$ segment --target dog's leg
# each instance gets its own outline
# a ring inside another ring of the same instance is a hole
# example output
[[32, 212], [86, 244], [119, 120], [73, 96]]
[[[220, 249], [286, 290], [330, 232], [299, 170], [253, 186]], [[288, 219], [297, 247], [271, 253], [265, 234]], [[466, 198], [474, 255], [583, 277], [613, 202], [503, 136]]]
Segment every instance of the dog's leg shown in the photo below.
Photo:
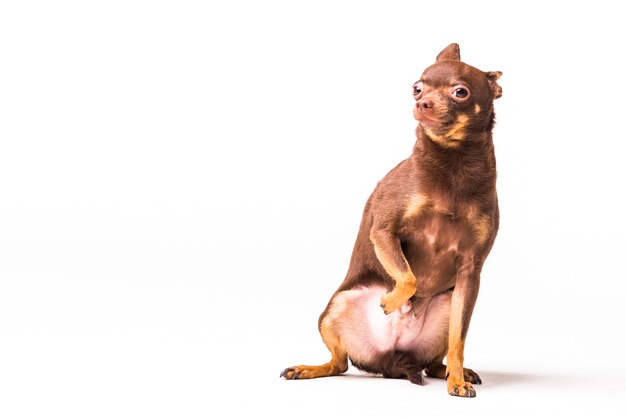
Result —
[[334, 325], [333, 317], [327, 314], [320, 320], [320, 332], [325, 344], [331, 352], [331, 359], [328, 363], [317, 366], [311, 366], [303, 365], [286, 368], [280, 375], [286, 379], [307, 379], [338, 375], [347, 371], [348, 367], [347, 355], [346, 350]]
[[374, 246], [375, 254], [385, 270], [395, 281], [395, 288], [381, 297], [381, 305], [386, 315], [400, 308], [416, 291], [416, 279], [403, 253], [399, 239], [390, 231], [386, 229], [380, 229], [373, 227], [370, 235], [370, 239]]
[[471, 317], [478, 292], [479, 282], [479, 277], [475, 270], [473, 258], [465, 256], [461, 259], [457, 275], [456, 285], [452, 295], [450, 315], [447, 360], [447, 386], [450, 396], [475, 397], [476, 393], [470, 382], [465, 380], [464, 376], [463, 359], [464, 345]]

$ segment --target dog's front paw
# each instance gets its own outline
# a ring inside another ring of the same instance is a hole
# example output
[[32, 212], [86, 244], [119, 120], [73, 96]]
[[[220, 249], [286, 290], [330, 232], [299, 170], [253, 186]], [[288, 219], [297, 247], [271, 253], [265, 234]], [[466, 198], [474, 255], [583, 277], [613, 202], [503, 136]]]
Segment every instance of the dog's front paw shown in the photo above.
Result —
[[447, 389], [448, 387], [448, 392], [451, 396], [466, 397], [471, 398], [476, 397], [476, 392], [471, 383], [462, 381], [456, 383], [452, 381], [448, 380]]
[[389, 314], [403, 307], [412, 295], [412, 293], [407, 293], [403, 294], [395, 289], [394, 290], [385, 294], [381, 297], [380, 306], [383, 310], [385, 314]]

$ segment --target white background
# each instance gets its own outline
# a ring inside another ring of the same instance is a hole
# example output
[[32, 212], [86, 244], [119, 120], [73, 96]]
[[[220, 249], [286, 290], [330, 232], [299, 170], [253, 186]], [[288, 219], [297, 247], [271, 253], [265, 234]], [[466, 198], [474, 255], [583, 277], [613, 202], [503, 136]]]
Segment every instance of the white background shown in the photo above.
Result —
[[[7, 1], [0, 5], [0, 415], [5, 416], [84, 416], [319, 415], [604, 415], [618, 415], [625, 388], [624, 217], [624, 23], [613, 2], [384, 2], [171, 2], [161, 1], [53, 2]], [[410, 153], [414, 142], [411, 85], [449, 42], [459, 42], [463, 60], [483, 70], [503, 70], [495, 133], [502, 221], [500, 233], [486, 266], [466, 350], [466, 364], [484, 377], [474, 401], [448, 397], [443, 381], [428, 379], [426, 385], [368, 377], [351, 368], [348, 376], [307, 381], [283, 381], [277, 376], [287, 365], [324, 363], [329, 356], [317, 332], [317, 318], [345, 274], [364, 203], [378, 180]]]

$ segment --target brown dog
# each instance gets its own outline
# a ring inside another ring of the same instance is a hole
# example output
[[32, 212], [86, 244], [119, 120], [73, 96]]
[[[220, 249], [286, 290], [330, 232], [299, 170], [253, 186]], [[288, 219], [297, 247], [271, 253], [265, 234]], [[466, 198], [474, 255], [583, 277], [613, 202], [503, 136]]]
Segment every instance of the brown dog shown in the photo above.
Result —
[[435, 64], [427, 68], [413, 88], [416, 104], [413, 115], [419, 122], [416, 132], [417, 140], [412, 155], [397, 166], [382, 179], [367, 202], [347, 275], [319, 319], [319, 331], [332, 356], [328, 363], [318, 366], [295, 366], [285, 369], [280, 376], [288, 379], [304, 379], [336, 375], [348, 370], [348, 357], [357, 368], [391, 378], [407, 378], [414, 383], [422, 383], [422, 370], [431, 377], [446, 378], [449, 395], [468, 397], [476, 396], [472, 383], [482, 383], [477, 373], [463, 367], [465, 339], [478, 292], [482, 266], [492, 246], [498, 229], [499, 217], [496, 189], [496, 167], [492, 137], [494, 118], [493, 100], [501, 97], [502, 91], [497, 82], [501, 72], [483, 72], [460, 61], [459, 45], [451, 44], [438, 55]]

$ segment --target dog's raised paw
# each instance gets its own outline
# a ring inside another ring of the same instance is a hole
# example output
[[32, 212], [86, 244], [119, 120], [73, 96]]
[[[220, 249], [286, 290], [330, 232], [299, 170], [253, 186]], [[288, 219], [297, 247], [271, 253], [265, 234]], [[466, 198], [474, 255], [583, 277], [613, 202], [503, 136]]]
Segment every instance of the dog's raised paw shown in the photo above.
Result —
[[399, 309], [407, 300], [396, 294], [398, 293], [393, 291], [383, 295], [380, 301], [380, 306], [383, 310], [384, 314], [388, 315], [389, 314]]
[[[389, 314], [403, 307], [411, 297], [415, 294], [416, 288], [414, 283], [410, 284], [397, 284], [394, 289], [381, 296], [380, 305], [385, 314]], [[411, 309], [411, 305], [409, 303], [407, 311]]]

